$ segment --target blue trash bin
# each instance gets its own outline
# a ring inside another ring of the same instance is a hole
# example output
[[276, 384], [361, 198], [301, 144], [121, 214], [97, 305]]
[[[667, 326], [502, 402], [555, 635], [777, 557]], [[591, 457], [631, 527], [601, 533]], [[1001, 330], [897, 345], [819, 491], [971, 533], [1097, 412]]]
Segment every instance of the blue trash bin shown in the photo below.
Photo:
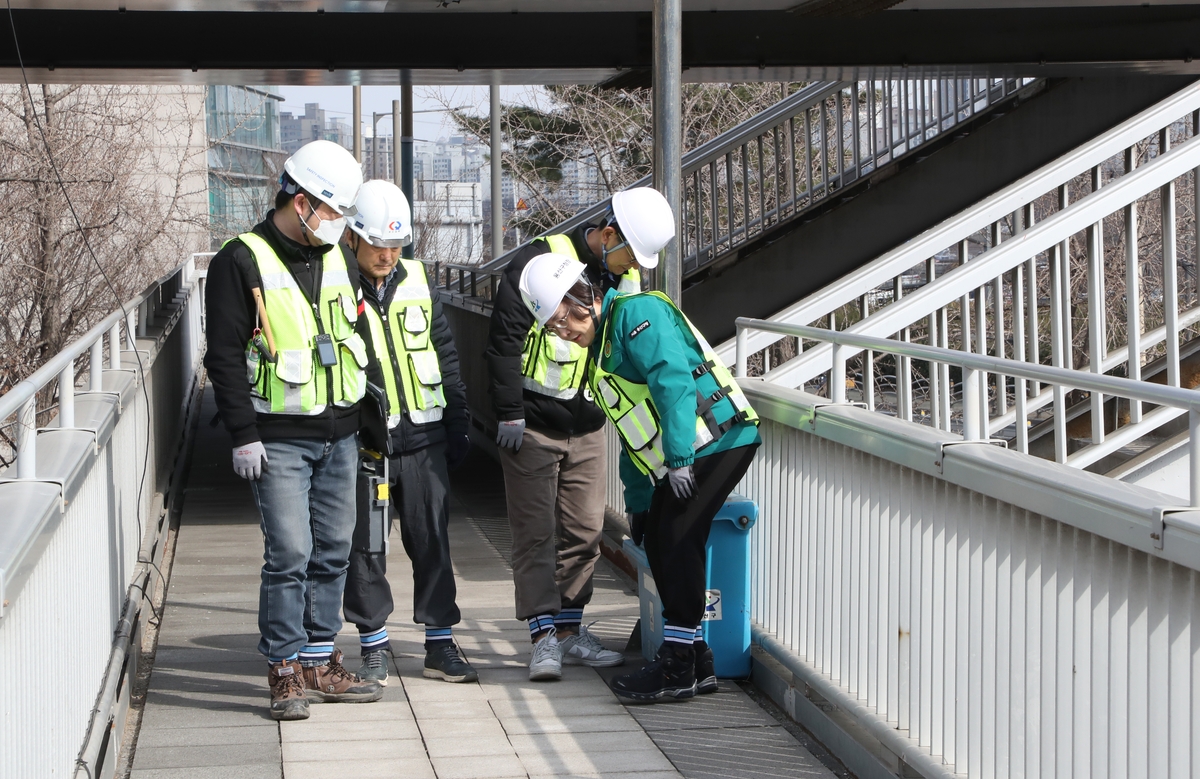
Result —
[[[750, 564], [749, 531], [757, 520], [758, 510], [754, 501], [731, 493], [714, 519], [706, 546], [706, 610], [701, 624], [705, 640], [713, 650], [716, 675], [721, 678], [747, 678], [750, 674]], [[653, 659], [663, 639], [663, 608], [644, 549], [626, 539], [622, 551], [637, 564], [641, 627], [642, 651], [645, 659]]]

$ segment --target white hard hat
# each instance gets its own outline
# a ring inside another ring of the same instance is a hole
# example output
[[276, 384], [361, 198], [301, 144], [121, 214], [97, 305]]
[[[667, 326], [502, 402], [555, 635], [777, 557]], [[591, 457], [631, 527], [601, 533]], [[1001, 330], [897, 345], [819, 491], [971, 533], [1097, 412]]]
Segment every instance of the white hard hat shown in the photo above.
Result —
[[659, 261], [658, 254], [676, 234], [675, 217], [665, 197], [654, 188], [640, 187], [613, 194], [612, 207], [620, 232], [629, 245], [639, 265], [644, 268], [651, 269], [656, 267]]
[[[315, 140], [303, 146], [287, 159], [284, 165], [285, 175], [297, 186], [330, 206], [343, 216], [354, 215], [353, 205], [363, 181], [361, 167], [350, 152], [338, 144], [328, 140]], [[295, 195], [295, 189], [284, 179], [284, 190]]]
[[348, 220], [349, 227], [373, 246], [385, 248], [394, 248], [408, 245], [412, 240], [411, 213], [407, 199], [401, 190], [391, 182], [383, 180], [371, 180], [362, 184], [355, 202], [356, 214]]
[[552, 253], [546, 253], [534, 257], [523, 269], [519, 283], [519, 290], [523, 301], [540, 325], [544, 327], [557, 310], [567, 292], [578, 280], [584, 272], [585, 266], [574, 258], [564, 255]]

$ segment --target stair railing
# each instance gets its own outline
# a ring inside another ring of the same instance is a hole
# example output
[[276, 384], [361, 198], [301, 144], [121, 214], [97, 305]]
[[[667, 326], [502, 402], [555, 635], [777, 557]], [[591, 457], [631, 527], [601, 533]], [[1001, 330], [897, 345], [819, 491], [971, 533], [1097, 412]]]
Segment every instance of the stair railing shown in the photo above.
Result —
[[[993, 78], [989, 79], [912, 79], [814, 83], [775, 104], [769, 109], [685, 154], [682, 161], [683, 199], [679, 240], [685, 276], [724, 258], [803, 211], [831, 199], [848, 186], [957, 127], [1036, 80]], [[611, 206], [608, 198], [550, 229], [547, 233], [563, 233], [602, 217]], [[480, 267], [493, 272], [507, 265], [515, 249]], [[652, 178], [647, 175], [629, 187], [649, 186]]]
[[[830, 314], [846, 333], [907, 341], [1076, 371], [1078, 381], [1052, 384], [1001, 370], [979, 372], [979, 387], [964, 386], [989, 401], [980, 403], [979, 429], [989, 436], [1010, 430], [1017, 449], [1028, 453], [1030, 425], [1063, 415], [1069, 400], [1088, 400], [1087, 430], [1069, 435], [1065, 424], [1055, 423], [1055, 460], [1084, 468], [1180, 416], [1180, 409], [1130, 396], [1122, 403], [1107, 403], [1104, 391], [1084, 391], [1085, 381], [1109, 373], [1139, 381], [1143, 365], [1157, 358], [1166, 361], [1165, 383], [1176, 387], [1196, 384], [1182, 375], [1179, 343], [1200, 320], [1196, 283], [1180, 285], [1200, 249], [1200, 225], [1195, 218], [1200, 167], [1200, 86], [1191, 86], [1094, 141], [771, 320], [776, 323], [826, 324]], [[866, 405], [946, 430], [971, 428], [977, 420], [964, 418], [963, 381], [952, 382], [948, 364], [915, 364], [911, 355], [897, 354], [880, 364], [870, 349], [858, 357], [847, 379]], [[794, 387], [807, 385], [830, 396], [839, 392], [836, 363], [859, 352], [836, 356], [826, 342], [766, 371], [765, 380]], [[780, 336], [761, 331], [744, 337], [743, 355], [752, 354]], [[877, 397], [875, 372], [882, 367], [897, 387], [893, 399]], [[1191, 201], [1181, 215], [1181, 194]], [[721, 347], [730, 358], [732, 342]], [[944, 261], [953, 268], [942, 274]]]

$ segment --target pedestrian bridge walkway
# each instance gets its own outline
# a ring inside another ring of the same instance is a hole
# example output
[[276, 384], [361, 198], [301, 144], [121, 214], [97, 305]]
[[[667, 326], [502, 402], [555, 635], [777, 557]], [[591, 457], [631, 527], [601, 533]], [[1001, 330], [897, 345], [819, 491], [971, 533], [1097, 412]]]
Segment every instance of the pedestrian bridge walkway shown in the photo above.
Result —
[[[836, 776], [733, 682], [723, 682], [719, 694], [672, 705], [624, 707], [609, 691], [601, 672], [567, 665], [562, 682], [528, 682], [529, 641], [526, 625], [514, 618], [502, 481], [496, 464], [477, 452], [455, 476], [451, 533], [463, 621], [455, 630], [460, 646], [481, 675], [478, 684], [451, 684], [421, 677], [423, 631], [411, 622], [411, 572], [397, 535], [393, 538], [389, 575], [398, 608], [388, 626], [397, 660], [383, 699], [375, 703], [313, 705], [310, 720], [278, 723], [267, 717], [266, 663], [256, 650], [258, 581], [262, 547], [257, 515], [248, 486], [231, 472], [225, 431], [202, 424], [198, 430], [154, 663], [134, 753], [132, 779], [264, 779], [344, 776], [356, 778], [613, 777], [829, 777]], [[597, 592], [586, 616], [608, 647], [622, 649], [637, 618], [637, 599], [626, 580], [603, 559], [597, 571]], [[348, 624], [338, 640], [351, 670], [357, 667], [357, 632]], [[201, 419], [213, 416], [209, 389]], [[627, 666], [641, 661], [631, 653]]]

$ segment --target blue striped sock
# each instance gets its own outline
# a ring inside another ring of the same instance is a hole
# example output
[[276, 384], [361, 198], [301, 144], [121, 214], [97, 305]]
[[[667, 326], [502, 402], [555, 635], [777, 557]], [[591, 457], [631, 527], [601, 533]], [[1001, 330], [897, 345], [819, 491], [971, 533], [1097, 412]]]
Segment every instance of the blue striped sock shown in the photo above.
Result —
[[531, 638], [553, 627], [554, 627], [554, 616], [547, 614], [542, 614], [528, 620]]
[[700, 642], [704, 642], [703, 626], [698, 626], [695, 631], [694, 642], [698, 643]]
[[554, 617], [554, 625], [558, 628], [562, 628], [577, 629], [582, 624], [583, 616], [583, 608], [574, 608], [572, 609], [562, 609], [558, 615]]
[[676, 625], [668, 622], [664, 624], [664, 641], [667, 642], [684, 645], [689, 647], [694, 643], [696, 632], [696, 628], [692, 626], [684, 626]]
[[268, 657], [268, 661], [273, 665], [279, 664], [285, 661], [292, 661], [297, 659], [299, 653], [295, 653], [285, 658], [274, 658]]
[[432, 627], [426, 626], [425, 631], [425, 644], [449, 643], [453, 642], [452, 627]]
[[360, 644], [361, 652], [365, 653], [372, 650], [388, 648], [390, 644], [386, 627], [369, 633], [360, 633]]
[[301, 648], [298, 656], [302, 666], [307, 667], [312, 667], [324, 665], [328, 663], [334, 649], [334, 641], [327, 642], [310, 643]]

